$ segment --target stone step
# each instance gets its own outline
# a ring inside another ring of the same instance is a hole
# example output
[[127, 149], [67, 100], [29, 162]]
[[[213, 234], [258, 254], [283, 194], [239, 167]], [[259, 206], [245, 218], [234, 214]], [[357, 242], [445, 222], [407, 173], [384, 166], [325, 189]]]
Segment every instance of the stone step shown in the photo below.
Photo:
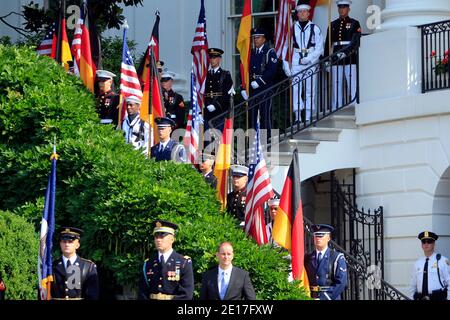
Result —
[[342, 130], [343, 129], [324, 127], [326, 128], [320, 127], [310, 127], [294, 135], [294, 139], [304, 140], [323, 141], [337, 141], [339, 140], [339, 136]]
[[355, 104], [351, 104], [337, 111], [336, 112], [335, 114], [338, 115], [355, 115]]
[[[305, 140], [293, 139], [289, 139], [282, 142], [278, 145], [278, 149], [279, 153], [283, 153], [286, 152], [290, 154], [292, 158], [292, 155], [293, 151], [297, 148], [300, 154], [301, 153], [316, 153], [316, 148], [318, 147], [316, 146], [320, 144], [320, 141], [314, 140]], [[272, 152], [276, 151], [272, 147]]]
[[354, 115], [344, 115], [336, 114], [331, 116], [330, 116], [322, 120], [317, 123], [317, 127], [326, 128], [350, 129], [356, 129], [356, 116]]

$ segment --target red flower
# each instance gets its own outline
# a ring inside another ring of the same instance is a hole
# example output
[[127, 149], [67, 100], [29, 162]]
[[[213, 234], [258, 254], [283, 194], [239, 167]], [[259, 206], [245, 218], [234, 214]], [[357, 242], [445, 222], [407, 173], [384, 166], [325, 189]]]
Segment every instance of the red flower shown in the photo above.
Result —
[[442, 65], [443, 63], [444, 65], [448, 64], [449, 59], [448, 58], [447, 56], [446, 59], [445, 57], [442, 61]]
[[450, 48], [449, 50], [445, 51], [445, 56], [448, 56], [450, 52]]
[[431, 51], [431, 57], [432, 57], [436, 56], [436, 52], [434, 51], [435, 50]]

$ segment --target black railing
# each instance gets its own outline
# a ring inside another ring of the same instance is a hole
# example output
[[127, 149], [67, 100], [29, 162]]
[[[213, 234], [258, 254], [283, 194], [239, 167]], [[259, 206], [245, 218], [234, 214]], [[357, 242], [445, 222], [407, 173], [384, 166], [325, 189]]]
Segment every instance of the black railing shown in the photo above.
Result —
[[422, 93], [435, 90], [448, 89], [450, 88], [450, 65], [448, 59], [449, 59], [450, 43], [450, 20], [417, 26], [421, 29], [422, 66]]
[[[358, 49], [352, 50], [344, 48], [310, 66], [275, 84], [269, 88], [252, 96], [246, 101], [240, 102], [234, 106], [234, 127], [243, 129], [254, 128], [254, 121], [253, 116], [258, 110], [263, 113], [271, 115], [269, 121], [271, 129], [278, 129], [280, 142], [308, 127], [315, 126], [318, 121], [359, 100], [358, 61]], [[210, 120], [209, 128], [221, 128], [227, 113], [223, 113]], [[303, 102], [303, 111], [298, 110]], [[266, 107], [269, 110], [261, 110]]]

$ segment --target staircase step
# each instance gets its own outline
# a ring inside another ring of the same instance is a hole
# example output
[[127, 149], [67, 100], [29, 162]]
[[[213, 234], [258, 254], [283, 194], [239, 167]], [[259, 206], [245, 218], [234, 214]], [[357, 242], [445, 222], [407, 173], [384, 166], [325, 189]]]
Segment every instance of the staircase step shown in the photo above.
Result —
[[[299, 153], [316, 153], [316, 148], [320, 141], [314, 140], [303, 140], [293, 139], [289, 139], [280, 143], [278, 147], [278, 153], [282, 153], [286, 152], [290, 154], [291, 158], [294, 150], [297, 149]], [[274, 151], [274, 149], [271, 150]]]
[[303, 130], [295, 135], [294, 136], [295, 139], [304, 140], [311, 140], [316, 141], [314, 140], [323, 141], [337, 141], [339, 140], [339, 136], [342, 130], [337, 128], [321, 127], [311, 127], [304, 130]]
[[355, 129], [356, 127], [356, 116], [354, 115], [346, 115], [336, 114], [328, 117], [322, 120], [317, 123], [317, 127], [326, 128], [351, 129]]
[[355, 104], [353, 103], [335, 112], [337, 113], [334, 114], [339, 115], [355, 115]]

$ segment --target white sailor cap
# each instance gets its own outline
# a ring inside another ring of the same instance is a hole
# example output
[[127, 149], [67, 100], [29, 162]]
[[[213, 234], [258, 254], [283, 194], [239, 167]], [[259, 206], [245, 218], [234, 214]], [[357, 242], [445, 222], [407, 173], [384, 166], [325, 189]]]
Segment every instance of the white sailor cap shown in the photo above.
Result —
[[127, 104], [128, 103], [134, 103], [140, 105], [141, 103], [141, 98], [140, 98], [136, 96], [129, 96], [125, 98]]
[[352, 4], [352, 0], [336, 0], [337, 7], [338, 6], [343, 5], [350, 6]]
[[164, 71], [161, 75], [161, 81], [167, 81], [169, 80], [174, 79], [175, 73], [170, 71]]
[[240, 176], [240, 177], [244, 176], [248, 176], [249, 168], [245, 166], [241, 165], [235, 165], [231, 166], [232, 171], [232, 175], [235, 176]]
[[109, 71], [105, 70], [97, 70], [96, 73], [97, 78], [100, 79], [111, 79], [116, 76], [115, 74]]
[[267, 202], [269, 206], [279, 206], [280, 202], [280, 199], [274, 198], [273, 199], [269, 199]]
[[305, 10], [309, 10], [311, 9], [311, 5], [310, 7], [309, 2], [311, 1], [307, 0], [300, 0], [297, 2], [296, 11]]

